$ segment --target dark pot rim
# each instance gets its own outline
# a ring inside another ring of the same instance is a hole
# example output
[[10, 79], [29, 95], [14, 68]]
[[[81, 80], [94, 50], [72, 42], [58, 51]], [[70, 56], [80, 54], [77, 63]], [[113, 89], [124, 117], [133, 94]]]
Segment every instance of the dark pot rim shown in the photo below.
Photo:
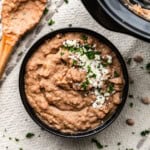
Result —
[[[88, 29], [80, 28], [63, 28], [65, 29], [60, 29], [49, 33], [45, 35], [35, 42], [29, 49], [24, 58], [22, 63], [19, 75], [19, 90], [22, 102], [26, 110], [32, 119], [43, 129], [53, 134], [61, 137], [70, 138], [81, 138], [90, 136], [100, 132], [114, 122], [119, 115], [126, 101], [126, 100], [128, 93], [129, 82], [128, 81], [128, 74], [127, 70], [126, 65], [120, 53], [116, 47], [108, 40], [103, 36], [95, 32]], [[89, 131], [81, 132], [83, 133], [72, 134], [68, 134], [62, 133], [52, 128], [51, 128], [41, 121], [37, 116], [34, 111], [29, 104], [27, 100], [27, 98], [25, 92], [24, 82], [25, 68], [28, 61], [32, 55], [41, 44], [47, 39], [51, 38], [55, 35], [59, 33], [66, 33], [69, 32], [80, 32], [88, 34], [93, 36], [99, 39], [104, 43], [108, 45], [114, 52], [118, 58], [118, 59], [120, 62], [122, 68], [125, 81], [125, 84], [122, 97], [122, 101], [120, 105], [119, 104], [114, 114], [103, 124], [99, 126], [95, 129]]]
[[[150, 41], [150, 21], [144, 19], [130, 10], [126, 7], [124, 6], [122, 1], [120, 0], [96, 0], [92, 2], [91, 0], [82, 0], [83, 3], [89, 12], [96, 21], [103, 26], [108, 29], [116, 32], [125, 33], [129, 35], [133, 36], [148, 42]], [[105, 15], [105, 19], [104, 17]]]

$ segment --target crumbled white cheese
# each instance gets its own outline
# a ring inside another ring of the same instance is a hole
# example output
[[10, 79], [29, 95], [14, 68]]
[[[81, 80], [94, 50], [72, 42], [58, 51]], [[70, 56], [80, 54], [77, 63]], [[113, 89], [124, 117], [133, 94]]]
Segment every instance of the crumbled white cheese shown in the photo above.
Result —
[[110, 96], [110, 93], [106, 92], [107, 93], [104, 93], [105, 98], [106, 97]]
[[76, 40], [67, 40], [63, 42], [64, 47], [65, 46], [67, 46], [71, 47], [72, 46], [77, 47], [78, 44]]
[[107, 61], [110, 65], [112, 62], [112, 56], [108, 55], [106, 56], [108, 60]]
[[97, 89], [95, 91], [96, 99], [94, 103], [91, 105], [95, 108], [98, 108], [102, 106], [102, 105], [105, 101], [105, 97], [99, 93]]
[[[103, 81], [108, 79], [107, 74], [109, 73], [109, 69], [108, 68], [103, 66], [102, 63], [102, 59], [100, 55], [101, 54], [96, 54], [94, 60], [93, 59], [89, 59], [84, 53], [84, 55], [79, 52], [74, 52], [76, 53], [70, 53], [69, 59], [70, 58], [77, 61], [77, 64], [80, 66], [82, 66], [82, 69], [87, 72], [87, 78], [90, 84], [94, 89], [94, 93], [96, 97], [96, 99], [92, 106], [95, 108], [97, 108], [101, 107], [103, 103], [104, 103], [108, 96], [110, 96], [110, 93], [106, 93], [103, 95], [98, 91], [103, 85]], [[79, 43], [75, 40], [67, 40], [63, 42], [63, 45], [67, 47], [71, 47], [72, 46], [78, 48], [80, 47]], [[112, 57], [109, 55], [107, 55], [107, 61], [110, 65], [112, 62]], [[87, 52], [87, 48], [86, 50], [83, 46], [82, 49], [85, 52]], [[93, 75], [94, 75], [94, 77], [90, 77]], [[96, 49], [95, 51], [97, 51]], [[90, 72], [89, 70], [90, 68]]]

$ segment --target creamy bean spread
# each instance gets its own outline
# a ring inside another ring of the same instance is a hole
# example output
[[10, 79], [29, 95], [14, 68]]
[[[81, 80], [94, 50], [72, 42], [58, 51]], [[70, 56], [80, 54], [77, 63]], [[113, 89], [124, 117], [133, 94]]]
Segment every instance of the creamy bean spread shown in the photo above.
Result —
[[140, 5], [136, 4], [131, 4], [130, 0], [124, 0], [126, 6], [132, 11], [143, 18], [150, 21], [150, 10], [148, 9], [142, 8]]
[[106, 45], [96, 38], [92, 36], [81, 33], [72, 32], [64, 34], [59, 34], [50, 39], [45, 41], [36, 51], [29, 60], [26, 67], [25, 80], [25, 90], [27, 98], [29, 103], [36, 113], [39, 118], [45, 123], [49, 126], [64, 133], [69, 133], [74, 134], [85, 131], [93, 129], [97, 127], [103, 123], [106, 117], [110, 114], [115, 111], [116, 107], [120, 104], [123, 90], [124, 86], [124, 80], [122, 72], [121, 66], [114, 52]]
[[3, 1], [2, 14], [2, 24], [3, 32], [6, 34], [17, 35], [21, 36], [27, 31], [32, 29], [39, 21], [40, 20], [44, 10], [45, 9], [47, 0], [5, 0]]

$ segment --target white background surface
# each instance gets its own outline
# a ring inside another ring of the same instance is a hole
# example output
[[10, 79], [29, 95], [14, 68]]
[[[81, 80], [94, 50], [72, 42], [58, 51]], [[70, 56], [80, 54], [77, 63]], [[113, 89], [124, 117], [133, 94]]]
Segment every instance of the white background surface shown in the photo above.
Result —
[[[148, 137], [143, 139], [140, 135], [140, 132], [146, 129], [150, 128], [150, 106], [145, 106], [140, 102], [140, 98], [144, 96], [150, 96], [150, 74], [147, 73], [145, 69], [144, 70], [140, 68], [150, 61], [150, 44], [139, 40], [129, 36], [122, 34], [111, 32], [98, 25], [96, 21], [91, 17], [82, 4], [80, 0], [69, 0], [69, 4], [62, 4], [62, 0], [52, 0], [52, 3], [49, 4], [49, 14], [43, 18], [40, 24], [44, 24], [44, 25], [40, 33], [37, 35], [35, 31], [26, 36], [20, 43], [20, 44], [16, 49], [15, 53], [11, 59], [8, 68], [11, 66], [11, 71], [4, 82], [0, 90], [0, 150], [5, 150], [8, 145], [8, 150], [18, 150], [19, 148], [23, 148], [23, 150], [95, 150], [98, 148], [93, 144], [91, 142], [91, 138], [95, 137], [103, 144], [109, 146], [104, 150], [124, 150], [127, 148], [134, 148], [134, 150], [150, 150], [150, 138]], [[91, 29], [103, 35], [111, 41], [118, 48], [125, 59], [128, 57], [132, 57], [137, 53], [143, 56], [144, 60], [143, 64], [139, 64], [132, 62], [128, 69], [130, 77], [134, 80], [134, 84], [130, 85], [129, 93], [134, 95], [134, 99], [128, 98], [126, 105], [118, 119], [114, 122], [111, 126], [101, 133], [89, 138], [76, 140], [66, 139], [61, 138], [50, 134], [45, 131], [42, 131], [39, 126], [34, 123], [25, 110], [21, 102], [18, 89], [18, 76], [20, 67], [23, 57], [18, 60], [17, 55], [20, 51], [24, 52], [23, 56], [27, 52], [27, 47], [31, 45], [36, 39], [49, 32], [53, 29], [54, 30], [59, 28], [68, 27], [69, 24], [71, 24], [75, 27], [83, 27]], [[132, 127], [126, 125], [125, 121], [128, 118], [133, 118], [136, 124]], [[56, 23], [52, 26], [48, 26], [46, 20], [51, 17], [52, 16]], [[36, 135], [31, 139], [26, 139], [25, 136], [27, 132], [32, 132]], [[128, 107], [130, 102], [134, 102], [133, 108]], [[21, 139], [17, 143], [14, 138]], [[121, 142], [121, 146], [117, 146], [117, 142]], [[12, 140], [9, 140], [9, 137], [12, 137]], [[133, 136], [132, 132], [136, 132]], [[32, 37], [35, 37], [30, 40], [28, 40]], [[30, 43], [29, 45], [26, 43]]]

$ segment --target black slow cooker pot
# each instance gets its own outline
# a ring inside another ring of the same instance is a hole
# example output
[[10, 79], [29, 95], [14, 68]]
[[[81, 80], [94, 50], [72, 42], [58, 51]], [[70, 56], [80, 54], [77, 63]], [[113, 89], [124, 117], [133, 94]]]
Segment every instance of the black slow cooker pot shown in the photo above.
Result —
[[[114, 31], [128, 34], [144, 40], [150, 42], [150, 22], [135, 14], [131, 11], [123, 4], [122, 0], [82, 0], [83, 3], [92, 16], [103, 26], [108, 29]], [[139, 3], [142, 1], [143, 0], [139, 0]], [[134, 0], [133, 0], [131, 1], [136, 1]]]

